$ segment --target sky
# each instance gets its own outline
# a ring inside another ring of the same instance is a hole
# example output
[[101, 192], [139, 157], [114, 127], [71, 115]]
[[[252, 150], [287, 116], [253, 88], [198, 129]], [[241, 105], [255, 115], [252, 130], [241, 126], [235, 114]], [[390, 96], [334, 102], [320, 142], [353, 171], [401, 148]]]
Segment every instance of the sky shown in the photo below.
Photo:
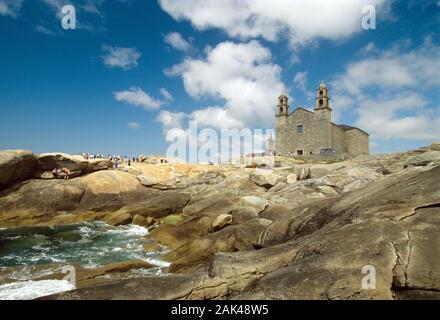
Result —
[[[440, 139], [440, 0], [187, 0], [0, 0], [0, 149], [27, 149], [37, 153], [55, 151], [73, 153], [84, 152], [135, 156], [141, 154], [165, 154], [168, 144], [165, 138], [168, 131], [177, 128], [187, 129], [189, 120], [196, 120], [200, 128], [226, 129], [231, 128], [274, 128], [277, 98], [283, 91], [288, 94], [292, 111], [297, 106], [313, 109], [315, 90], [323, 80], [328, 85], [333, 111], [333, 121], [358, 127], [370, 133], [371, 153], [382, 153], [415, 149]], [[71, 4], [76, 10], [76, 29], [62, 29], [62, 6]], [[362, 28], [365, 6], [374, 6], [376, 15], [375, 30]]]

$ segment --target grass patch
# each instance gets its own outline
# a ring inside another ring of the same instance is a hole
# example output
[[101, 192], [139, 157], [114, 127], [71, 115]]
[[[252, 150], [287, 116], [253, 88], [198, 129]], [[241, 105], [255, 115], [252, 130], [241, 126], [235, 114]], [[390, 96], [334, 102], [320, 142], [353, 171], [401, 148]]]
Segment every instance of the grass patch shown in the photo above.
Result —
[[165, 217], [163, 221], [164, 224], [169, 225], [176, 225], [183, 221], [185, 219], [180, 215], [170, 215], [166, 217]]

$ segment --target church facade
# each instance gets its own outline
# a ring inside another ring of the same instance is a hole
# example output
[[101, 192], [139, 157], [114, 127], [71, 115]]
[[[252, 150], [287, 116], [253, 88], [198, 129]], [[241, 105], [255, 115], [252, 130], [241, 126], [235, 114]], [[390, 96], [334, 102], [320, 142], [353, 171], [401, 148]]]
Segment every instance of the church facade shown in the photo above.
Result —
[[346, 125], [338, 125], [332, 122], [332, 111], [330, 104], [329, 92], [326, 85], [322, 83], [317, 90], [316, 99], [316, 104], [313, 112], [301, 107], [296, 108], [293, 112], [289, 111], [288, 97], [283, 94], [278, 98], [278, 103], [276, 117], [276, 141], [275, 149], [277, 155], [288, 156], [332, 156], [344, 154], [359, 155], [369, 153], [369, 134], [358, 128]]

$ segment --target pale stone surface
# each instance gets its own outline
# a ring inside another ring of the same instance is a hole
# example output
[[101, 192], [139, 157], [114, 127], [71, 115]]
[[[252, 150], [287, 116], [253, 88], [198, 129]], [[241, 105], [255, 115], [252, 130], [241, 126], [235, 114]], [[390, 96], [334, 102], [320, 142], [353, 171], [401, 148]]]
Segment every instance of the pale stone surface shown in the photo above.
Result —
[[233, 216], [228, 214], [221, 214], [216, 218], [212, 224], [212, 228], [215, 230], [219, 230], [225, 227], [226, 226], [231, 224], [233, 220]]
[[250, 175], [250, 180], [259, 186], [269, 189], [276, 185], [277, 184], [284, 181], [284, 178], [276, 174], [268, 172], [268, 173], [257, 172]]
[[431, 147], [431, 150], [438, 151], [440, 151], [440, 142], [435, 142], [431, 145], [430, 149]]
[[307, 179], [311, 177], [311, 172], [310, 167], [306, 166], [302, 166], [300, 167], [296, 167], [294, 168], [294, 172], [296, 175], [298, 180], [303, 180]]
[[298, 180], [298, 176], [295, 174], [291, 174], [287, 176], [287, 184], [293, 184], [297, 182]]
[[106, 170], [113, 167], [113, 162], [107, 159], [89, 159], [88, 162], [87, 167], [85, 170], [86, 173], [95, 172], [95, 171]]
[[138, 225], [141, 226], [145, 226], [147, 225], [146, 218], [140, 215], [135, 215], [132, 220], [132, 224]]
[[238, 204], [240, 206], [245, 207], [249, 207], [255, 209], [257, 213], [259, 213], [263, 211], [269, 204], [268, 200], [265, 199], [260, 197], [254, 196], [246, 196], [241, 198]]
[[40, 171], [51, 171], [55, 169], [59, 169], [66, 168], [72, 171], [76, 171], [85, 172], [89, 164], [88, 161], [81, 156], [77, 155], [71, 155], [63, 153], [45, 153], [37, 156], [37, 166]]
[[429, 152], [422, 153], [422, 154], [410, 159], [406, 162], [406, 166], [425, 166], [429, 164], [440, 164], [440, 151], [427, 151]]

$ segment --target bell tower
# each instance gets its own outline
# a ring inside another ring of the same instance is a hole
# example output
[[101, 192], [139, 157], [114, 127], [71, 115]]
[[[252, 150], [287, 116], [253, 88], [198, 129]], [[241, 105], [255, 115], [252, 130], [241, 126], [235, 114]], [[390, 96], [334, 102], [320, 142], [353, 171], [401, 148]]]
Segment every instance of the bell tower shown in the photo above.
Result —
[[332, 110], [330, 106], [330, 100], [329, 96], [328, 89], [324, 82], [322, 82], [317, 90], [315, 110], [316, 116], [317, 114], [318, 118], [325, 119], [331, 121], [331, 114]]
[[288, 103], [289, 99], [286, 94], [284, 94], [284, 93], [280, 95], [278, 99], [278, 104], [277, 109], [278, 107], [277, 115], [282, 115], [287, 116], [289, 113], [289, 107]]
[[275, 115], [276, 121], [276, 131], [275, 150], [274, 150], [276, 154], [280, 154], [282, 155], [286, 154], [286, 132], [287, 128], [286, 128], [289, 116], [289, 107], [288, 102], [289, 100], [286, 94], [283, 93], [279, 96], [278, 101], [277, 110]]

